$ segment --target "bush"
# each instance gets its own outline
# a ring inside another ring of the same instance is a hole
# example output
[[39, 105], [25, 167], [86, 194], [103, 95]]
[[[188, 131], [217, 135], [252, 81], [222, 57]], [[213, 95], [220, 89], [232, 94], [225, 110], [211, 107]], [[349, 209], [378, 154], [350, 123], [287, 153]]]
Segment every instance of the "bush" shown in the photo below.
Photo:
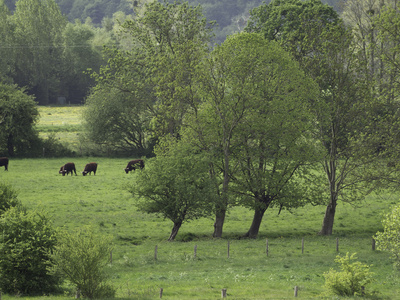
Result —
[[383, 224], [384, 232], [377, 232], [374, 238], [376, 241], [377, 249], [383, 251], [387, 251], [391, 253], [394, 260], [394, 264], [397, 269], [400, 269], [400, 238], [399, 234], [400, 230], [400, 205], [398, 205], [393, 208], [391, 212], [386, 215], [382, 222]]
[[54, 292], [57, 288], [60, 281], [58, 277], [50, 274], [48, 270], [52, 263], [50, 253], [54, 248], [56, 244], [56, 236], [49, 219], [44, 213], [31, 212], [27, 212], [18, 207], [12, 207], [4, 212], [0, 219], [0, 252], [0, 287], [3, 292], [15, 294], [40, 294]]
[[20, 206], [20, 202], [17, 198], [17, 192], [10, 186], [4, 183], [0, 182], [0, 216], [7, 210], [11, 208], [12, 207]]
[[64, 231], [60, 234], [60, 239], [53, 256], [55, 263], [53, 270], [56, 273], [60, 273], [70, 281], [75, 286], [82, 296], [92, 299], [97, 299], [105, 297], [109, 298], [115, 296], [115, 289], [106, 283], [107, 277], [105, 269], [109, 261], [110, 253], [112, 250], [112, 238], [95, 233], [91, 227], [86, 227], [72, 233]]
[[340, 263], [341, 273], [331, 269], [328, 273], [324, 273], [325, 281], [325, 288], [328, 294], [333, 294], [341, 296], [354, 296], [361, 295], [365, 294], [364, 287], [365, 289], [366, 285], [372, 282], [372, 275], [374, 274], [369, 271], [370, 266], [363, 264], [359, 262], [355, 262], [351, 263], [350, 261], [356, 258], [355, 253], [350, 256], [348, 252], [345, 257], [337, 256], [334, 262]]

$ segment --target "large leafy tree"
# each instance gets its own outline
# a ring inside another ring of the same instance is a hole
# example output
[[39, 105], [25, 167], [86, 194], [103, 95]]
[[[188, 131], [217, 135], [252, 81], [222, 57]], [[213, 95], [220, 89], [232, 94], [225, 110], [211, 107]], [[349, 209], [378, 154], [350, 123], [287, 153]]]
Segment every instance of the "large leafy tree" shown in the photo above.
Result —
[[333, 8], [323, 4], [318, 0], [301, 1], [297, 0], [276, 0], [267, 5], [263, 5], [253, 10], [251, 20], [246, 30], [264, 33], [265, 38], [278, 41], [286, 49], [291, 52], [306, 74], [315, 79], [319, 86], [320, 92], [318, 99], [314, 106], [319, 128], [319, 138], [325, 147], [325, 157], [322, 163], [326, 176], [330, 194], [323, 223], [320, 234], [328, 235], [332, 233], [337, 203], [341, 199], [351, 202], [363, 195], [359, 179], [352, 180], [349, 175], [356, 172], [359, 167], [359, 163], [355, 158], [355, 149], [350, 141], [358, 135], [366, 122], [367, 112], [369, 108], [369, 90], [366, 82], [358, 76], [359, 67], [352, 38], [351, 31], [347, 30]]
[[17, 154], [25, 153], [34, 146], [34, 142], [39, 138], [34, 126], [39, 116], [37, 105], [33, 97], [28, 95], [22, 90], [13, 85], [0, 84], [0, 152], [5, 153], [10, 156]]
[[[187, 4], [150, 2], [139, 7], [135, 19], [127, 18], [122, 26], [123, 30], [122, 39], [118, 41], [125, 46], [123, 50], [116, 47], [107, 49], [107, 54], [110, 58], [108, 64], [95, 74], [97, 85], [87, 104], [89, 110], [101, 110], [97, 103], [104, 103], [97, 98], [102, 98], [105, 93], [111, 93], [117, 97], [108, 99], [109, 105], [113, 106], [114, 117], [104, 127], [104, 122], [95, 122], [96, 115], [89, 114], [84, 118], [93, 125], [88, 127], [90, 136], [94, 136], [94, 132], [104, 131], [104, 138], [110, 137], [109, 142], [114, 142], [116, 129], [126, 138], [119, 141], [127, 147], [137, 148], [139, 138], [149, 141], [150, 136], [142, 130], [151, 128], [157, 137], [168, 135], [178, 136], [183, 117], [188, 110], [195, 110], [200, 100], [196, 91], [196, 69], [206, 52], [211, 33], [206, 21], [202, 15], [200, 7], [192, 7]], [[124, 132], [121, 132], [120, 124], [125, 124]], [[128, 40], [130, 48], [126, 48]], [[147, 144], [141, 140], [142, 145]], [[134, 125], [135, 131], [131, 131]]]
[[196, 153], [196, 149], [189, 142], [182, 140], [178, 142], [174, 138], [164, 139], [164, 142], [156, 149], [156, 157], [149, 160], [146, 164], [146, 168], [137, 174], [134, 184], [131, 189], [137, 205], [141, 211], [148, 213], [154, 213], [170, 220], [174, 223], [168, 240], [173, 241], [178, 233], [183, 223], [195, 219], [209, 215], [214, 204], [214, 200], [216, 196], [215, 187], [209, 174], [209, 161], [205, 153]]
[[200, 148], [218, 158], [211, 165], [211, 175], [220, 178], [219, 199], [216, 203], [215, 213], [214, 236], [221, 237], [226, 213], [229, 206], [239, 199], [241, 204], [254, 210], [253, 223], [246, 236], [256, 237], [264, 214], [267, 208], [272, 206], [297, 207], [307, 202], [305, 183], [301, 168], [306, 165], [309, 170], [315, 151], [310, 150], [317, 144], [310, 143], [311, 122], [312, 116], [309, 110], [310, 98], [316, 97], [317, 91], [315, 84], [307, 78], [290, 57], [277, 43], [264, 40], [260, 34], [251, 34], [243, 33], [229, 37], [221, 46], [216, 47], [205, 64], [201, 87], [205, 101], [200, 107], [198, 114], [187, 125], [192, 129], [193, 139]]
[[[69, 101], [78, 102], [82, 102], [89, 92], [90, 88], [94, 85], [94, 79], [90, 77], [88, 70], [99, 71], [101, 64], [105, 63], [102, 56], [102, 46], [111, 40], [111, 34], [101, 29], [96, 29], [89, 23], [82, 23], [77, 21], [74, 23], [68, 23], [63, 31], [63, 64], [58, 67], [63, 71], [59, 73], [60, 83], [59, 87], [61, 95], [65, 96]], [[97, 43], [97, 40], [101, 40], [101, 43]]]
[[399, 12], [396, 1], [376, 2], [368, 2], [369, 14], [365, 13], [366, 8], [364, 3], [352, 0], [346, 8], [345, 13], [348, 18], [357, 16], [358, 11], [364, 12], [362, 20], [369, 25], [362, 27], [356, 26], [354, 22], [348, 22], [353, 26], [356, 36], [362, 36], [363, 32], [369, 29], [369, 38], [373, 35], [374, 39], [365, 39], [365, 46], [367, 50], [375, 50], [368, 57], [364, 55], [363, 60], [368, 67], [369, 75], [373, 79], [371, 87], [377, 100], [379, 100], [375, 105], [374, 121], [369, 124], [369, 130], [363, 136], [363, 142], [368, 146], [361, 154], [365, 160], [375, 159], [377, 156], [381, 159], [377, 162], [378, 168], [365, 170], [363, 177], [368, 180], [373, 180], [379, 188], [393, 188], [398, 190], [399, 184], [399, 163], [398, 165], [400, 138], [398, 133], [400, 126], [399, 102], [400, 88], [399, 82], [400, 62], [399, 51], [400, 47], [399, 40], [400, 36], [399, 31]]
[[0, 44], [2, 45], [0, 48], [0, 81], [5, 82], [11, 82], [12, 67], [16, 58], [15, 56], [15, 52], [13, 48], [14, 27], [11, 21], [11, 14], [7, 7], [4, 3], [4, 0], [0, 0]]
[[48, 104], [50, 96], [55, 96], [58, 90], [59, 82], [59, 76], [54, 75], [61, 71], [59, 67], [62, 63], [62, 52], [63, 38], [62, 34], [67, 22], [54, 0], [19, 0], [16, 4], [16, 8], [13, 17], [16, 26], [15, 31], [15, 50], [18, 60], [16, 60], [14, 80], [19, 86], [28, 86], [31, 93], [35, 95], [40, 104]]

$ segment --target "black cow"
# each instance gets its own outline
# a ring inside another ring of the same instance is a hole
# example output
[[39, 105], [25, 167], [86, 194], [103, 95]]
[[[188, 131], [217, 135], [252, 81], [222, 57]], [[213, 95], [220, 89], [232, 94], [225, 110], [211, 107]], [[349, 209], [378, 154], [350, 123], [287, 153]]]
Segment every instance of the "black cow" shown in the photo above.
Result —
[[127, 167], [124, 169], [127, 174], [131, 171], [136, 169], [137, 168], [143, 169], [144, 167], [144, 161], [141, 159], [136, 159], [138, 160], [133, 160], [129, 161]]
[[4, 166], [5, 167], [5, 171], [8, 171], [8, 167], [9, 159], [6, 157], [1, 157], [0, 160], [0, 166]]
[[70, 172], [72, 177], [74, 171], [75, 175], [77, 175], [76, 172], [75, 164], [70, 162], [71, 163], [66, 163], [65, 165], [61, 167], [59, 173], [63, 175], [64, 177], [65, 175], [66, 174], [68, 175]]
[[86, 164], [86, 165], [83, 172], [82, 171], [83, 176], [86, 176], [89, 172], [90, 176], [92, 171], [93, 172], [95, 176], [97, 168], [97, 163], [93, 162], [91, 163]]

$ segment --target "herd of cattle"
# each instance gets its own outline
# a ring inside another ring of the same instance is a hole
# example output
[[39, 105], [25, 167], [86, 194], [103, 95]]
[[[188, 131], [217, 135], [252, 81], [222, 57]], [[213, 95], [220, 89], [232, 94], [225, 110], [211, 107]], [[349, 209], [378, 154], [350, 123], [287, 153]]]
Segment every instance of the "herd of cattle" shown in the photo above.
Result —
[[[143, 169], [144, 167], [144, 161], [141, 159], [135, 159], [137, 160], [132, 160], [128, 162], [127, 167], [124, 169], [127, 174], [131, 171], [133, 171], [137, 169]], [[70, 172], [72, 177], [74, 172], [77, 176], [75, 164], [72, 162], [70, 162], [60, 167], [59, 174], [62, 174], [63, 176], [68, 175]], [[90, 176], [93, 171], [94, 176], [96, 174], [97, 168], [97, 163], [93, 162], [87, 164], [86, 165], [82, 173], [83, 176], [85, 176], [89, 173]], [[5, 171], [8, 171], [8, 167], [9, 159], [6, 157], [0, 157], [0, 167], [3, 166], [5, 167]]]

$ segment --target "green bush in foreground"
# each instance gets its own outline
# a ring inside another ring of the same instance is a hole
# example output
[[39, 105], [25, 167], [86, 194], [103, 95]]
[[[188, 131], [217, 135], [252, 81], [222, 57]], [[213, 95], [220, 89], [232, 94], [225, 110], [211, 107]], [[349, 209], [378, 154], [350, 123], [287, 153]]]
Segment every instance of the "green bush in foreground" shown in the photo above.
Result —
[[0, 182], [0, 216], [7, 210], [11, 208], [11, 207], [15, 207], [20, 205], [20, 201], [17, 198], [17, 193], [11, 186], [4, 183]]
[[55, 263], [53, 270], [56, 273], [60, 273], [68, 279], [77, 289], [84, 298], [97, 299], [105, 297], [109, 298], [115, 296], [115, 289], [110, 285], [106, 283], [107, 276], [105, 269], [109, 261], [110, 253], [112, 250], [112, 238], [95, 233], [91, 227], [85, 227], [75, 232], [71, 233], [64, 230], [59, 236], [59, 242], [53, 256]]
[[372, 277], [373, 273], [369, 269], [371, 267], [358, 261], [351, 263], [351, 260], [356, 259], [354, 252], [350, 257], [348, 252], [345, 257], [337, 256], [335, 262], [339, 263], [342, 271], [338, 272], [332, 269], [328, 272], [324, 273], [325, 281], [325, 289], [328, 294], [333, 294], [341, 296], [360, 296], [365, 295], [365, 289], [366, 285], [372, 282]]
[[394, 260], [394, 264], [397, 269], [400, 269], [400, 234], [399, 236], [400, 228], [400, 205], [398, 205], [393, 208], [391, 212], [386, 215], [382, 222], [384, 230], [383, 232], [377, 232], [374, 238], [375, 238], [377, 245], [377, 249], [383, 251], [387, 251], [392, 254]]
[[44, 213], [28, 212], [18, 207], [12, 207], [4, 212], [0, 219], [0, 260], [0, 287], [3, 292], [14, 294], [41, 294], [55, 292], [60, 281], [58, 277], [50, 274], [48, 268], [52, 265], [50, 252], [54, 249], [57, 242], [55, 232], [49, 219]]

